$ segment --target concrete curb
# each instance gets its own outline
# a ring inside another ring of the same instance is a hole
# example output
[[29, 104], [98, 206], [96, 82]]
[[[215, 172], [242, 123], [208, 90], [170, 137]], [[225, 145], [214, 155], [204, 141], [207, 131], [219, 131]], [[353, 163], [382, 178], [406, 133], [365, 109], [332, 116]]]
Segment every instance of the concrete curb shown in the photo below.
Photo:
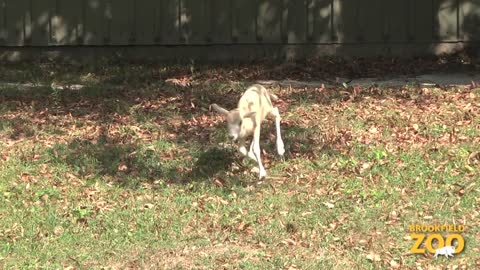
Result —
[[381, 87], [399, 87], [410, 86], [433, 87], [443, 86], [444, 87], [468, 87], [472, 85], [472, 82], [480, 86], [480, 74], [450, 73], [438, 73], [436, 74], [425, 74], [412, 77], [402, 76], [391, 78], [363, 78], [350, 80], [345, 78], [338, 78], [334, 81], [307, 81], [285, 80], [278, 81], [272, 80], [259, 80], [255, 82], [266, 85], [278, 85], [283, 87], [287, 87], [289, 86], [299, 88], [303, 87], [310, 88], [318, 88], [323, 86], [330, 87], [342, 85], [366, 87], [374, 86]]

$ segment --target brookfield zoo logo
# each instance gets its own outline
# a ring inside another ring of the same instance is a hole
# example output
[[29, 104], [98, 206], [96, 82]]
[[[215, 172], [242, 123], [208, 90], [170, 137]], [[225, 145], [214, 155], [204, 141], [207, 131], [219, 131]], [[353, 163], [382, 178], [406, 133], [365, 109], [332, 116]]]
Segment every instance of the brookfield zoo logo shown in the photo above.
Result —
[[[429, 253], [434, 254], [433, 257], [436, 258], [439, 256], [452, 257], [456, 254], [462, 252], [465, 246], [465, 241], [461, 233], [465, 232], [465, 225], [454, 225], [446, 224], [440, 225], [428, 224], [413, 224], [409, 226], [410, 236], [415, 242], [410, 250], [410, 254], [425, 254], [427, 250]], [[444, 236], [439, 232], [446, 233]], [[434, 244], [436, 241], [436, 248], [434, 248]], [[423, 243], [425, 248], [421, 247]]]

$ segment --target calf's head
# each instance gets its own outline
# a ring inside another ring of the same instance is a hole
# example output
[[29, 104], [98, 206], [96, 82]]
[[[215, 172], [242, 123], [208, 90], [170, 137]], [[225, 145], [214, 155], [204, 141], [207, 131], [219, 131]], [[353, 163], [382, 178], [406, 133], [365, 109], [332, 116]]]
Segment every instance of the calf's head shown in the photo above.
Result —
[[252, 117], [256, 114], [254, 112], [249, 113], [242, 118], [240, 114], [238, 109], [231, 110], [229, 111], [223, 108], [216, 104], [212, 104], [211, 107], [216, 111], [222, 115], [226, 119], [228, 132], [229, 136], [233, 141], [237, 141], [239, 139], [246, 137], [253, 129], [253, 121]]

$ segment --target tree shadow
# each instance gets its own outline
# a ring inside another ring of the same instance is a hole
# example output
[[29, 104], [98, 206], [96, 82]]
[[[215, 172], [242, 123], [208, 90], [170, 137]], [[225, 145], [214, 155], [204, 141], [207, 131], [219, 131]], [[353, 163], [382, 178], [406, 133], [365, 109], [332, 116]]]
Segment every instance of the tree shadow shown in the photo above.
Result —
[[233, 149], [229, 149], [216, 147], [211, 147], [201, 153], [197, 158], [197, 160], [185, 178], [190, 179], [204, 180], [211, 179], [219, 175], [224, 175], [225, 172], [230, 171], [235, 163], [237, 158]]
[[11, 140], [17, 140], [21, 138], [33, 138], [35, 134], [35, 131], [33, 130], [29, 120], [26, 119], [21, 117], [14, 117], [14, 118], [1, 121], [0, 122], [0, 131], [4, 132]]
[[242, 164], [242, 158], [236, 152], [236, 148], [206, 147], [194, 155], [193, 162], [180, 159], [172, 159], [168, 152], [129, 142], [125, 142], [101, 136], [95, 140], [79, 139], [74, 139], [65, 143], [56, 143], [48, 152], [48, 163], [68, 166], [73, 173], [84, 179], [100, 179], [120, 186], [135, 189], [141, 187], [144, 182], [152, 184], [158, 182], [176, 185], [185, 185], [193, 183], [206, 183], [228, 189], [234, 186], [245, 186], [253, 183], [251, 173], [246, 174], [250, 167]]
[[75, 173], [81, 177], [99, 177], [108, 179], [117, 184], [124, 186], [137, 187], [142, 183], [137, 180], [142, 179], [151, 182], [159, 178], [170, 179], [177, 173], [172, 168], [167, 166], [162, 160], [162, 154], [157, 152], [153, 149], [147, 149], [131, 142], [124, 142], [113, 138], [102, 135], [93, 140], [79, 139], [74, 139], [65, 143], [56, 143], [49, 151], [49, 162], [56, 164], [63, 164], [69, 166]]

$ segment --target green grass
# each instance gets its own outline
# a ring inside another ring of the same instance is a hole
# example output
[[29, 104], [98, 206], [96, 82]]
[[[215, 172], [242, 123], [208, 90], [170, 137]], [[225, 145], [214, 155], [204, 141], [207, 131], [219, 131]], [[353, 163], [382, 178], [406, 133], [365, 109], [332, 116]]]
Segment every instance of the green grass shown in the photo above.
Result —
[[[432, 90], [426, 95], [414, 87], [402, 89], [367, 89], [354, 99], [346, 98], [335, 88], [328, 88], [319, 94], [312, 89], [274, 88], [283, 101], [279, 106], [283, 119], [282, 128], [287, 151], [285, 161], [275, 157], [273, 124], [266, 124], [262, 134], [263, 157], [269, 176], [265, 182], [258, 183], [250, 161], [242, 161], [232, 145], [226, 141], [225, 125], [220, 117], [208, 111], [208, 105], [213, 102], [233, 106], [247, 81], [234, 82], [228, 77], [212, 82], [200, 75], [193, 79], [194, 88], [184, 87], [163, 82], [171, 75], [167, 70], [119, 66], [106, 68], [66, 66], [64, 71], [44, 72], [35, 66], [27, 77], [14, 70], [1, 70], [4, 81], [20, 82], [31, 81], [41, 85], [79, 83], [87, 84], [87, 88], [56, 90], [42, 86], [33, 86], [26, 90], [0, 88], [0, 265], [6, 269], [54, 269], [70, 267], [81, 269], [151, 268], [186, 269], [198, 268], [257, 269], [414, 269], [479, 268], [480, 210], [480, 192], [477, 181], [480, 167], [478, 90]], [[466, 224], [466, 246], [463, 252], [450, 259], [407, 254], [414, 241], [407, 239], [409, 224]], [[159, 81], [151, 77], [157, 75], [164, 79]]]

